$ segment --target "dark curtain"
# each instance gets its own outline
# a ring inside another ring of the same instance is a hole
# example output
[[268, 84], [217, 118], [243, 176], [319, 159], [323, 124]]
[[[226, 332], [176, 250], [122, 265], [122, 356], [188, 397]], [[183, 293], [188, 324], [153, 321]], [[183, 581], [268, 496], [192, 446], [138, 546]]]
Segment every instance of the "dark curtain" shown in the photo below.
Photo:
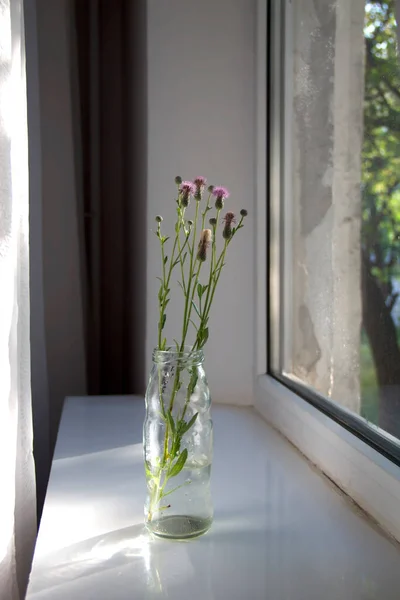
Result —
[[85, 314], [88, 393], [93, 394], [143, 393], [145, 374], [145, 298], [146, 270], [145, 259], [146, 207], [146, 167], [147, 163], [146, 140], [146, 0], [75, 0], [74, 9], [77, 72], [76, 85], [76, 154], [80, 163], [82, 197], [81, 208], [83, 259], [85, 263]]

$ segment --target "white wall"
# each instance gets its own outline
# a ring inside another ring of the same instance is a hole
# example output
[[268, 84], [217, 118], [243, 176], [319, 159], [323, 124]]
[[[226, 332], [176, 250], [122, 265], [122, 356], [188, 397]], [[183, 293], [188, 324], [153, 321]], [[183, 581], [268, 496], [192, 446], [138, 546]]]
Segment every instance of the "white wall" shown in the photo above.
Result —
[[[148, 0], [148, 230], [153, 228], [155, 214], [174, 216], [174, 178], [177, 174], [189, 179], [197, 175], [206, 175], [210, 183], [226, 185], [232, 193], [225, 207], [238, 211], [244, 206], [250, 212], [245, 227], [231, 245], [226, 267], [220, 281], [213, 307], [210, 326], [210, 339], [206, 347], [206, 369], [214, 402], [252, 404], [254, 363], [253, 318], [255, 287], [253, 256], [255, 196], [255, 51], [256, 0], [167, 0]], [[159, 250], [157, 238], [149, 232], [147, 244], [147, 356], [149, 369], [152, 349], [156, 344]], [[179, 336], [181, 327], [181, 305], [170, 303], [168, 315], [168, 330]]]

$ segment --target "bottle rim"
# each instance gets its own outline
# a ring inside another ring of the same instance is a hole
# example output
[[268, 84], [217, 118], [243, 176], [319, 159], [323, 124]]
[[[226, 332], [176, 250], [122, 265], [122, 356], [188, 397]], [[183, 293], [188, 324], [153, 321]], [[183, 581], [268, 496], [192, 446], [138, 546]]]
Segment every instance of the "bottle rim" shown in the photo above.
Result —
[[155, 364], [171, 364], [179, 362], [181, 363], [185, 363], [189, 365], [198, 365], [203, 363], [204, 359], [204, 354], [202, 349], [193, 351], [190, 346], [184, 346], [184, 350], [180, 351], [172, 349], [161, 351], [157, 349], [154, 349], [152, 358]]

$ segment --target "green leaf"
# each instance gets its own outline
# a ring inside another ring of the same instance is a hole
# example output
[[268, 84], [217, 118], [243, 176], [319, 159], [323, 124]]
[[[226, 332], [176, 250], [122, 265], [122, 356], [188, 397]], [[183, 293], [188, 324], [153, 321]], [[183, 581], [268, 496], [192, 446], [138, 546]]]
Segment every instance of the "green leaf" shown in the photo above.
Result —
[[173, 434], [174, 435], [175, 435], [176, 429], [173, 417], [172, 416], [170, 411], [167, 411], [166, 414], [167, 420], [170, 428]]
[[197, 293], [199, 297], [200, 300], [201, 298], [203, 293], [202, 286], [200, 283], [198, 283], [197, 288]]
[[190, 301], [192, 302], [193, 308], [194, 308], [196, 312], [200, 319], [201, 317], [201, 315], [197, 306], [194, 301], [195, 300]]
[[179, 432], [178, 433], [176, 436], [172, 445], [171, 451], [171, 455], [174, 457], [178, 454], [180, 449], [181, 439]]
[[161, 331], [164, 328], [166, 320], [166, 315], [165, 312], [162, 316], [161, 323]]
[[180, 472], [183, 468], [186, 462], [188, 454], [188, 450], [185, 448], [180, 455], [175, 463], [171, 469], [169, 473], [169, 477], [173, 477], [179, 474]]
[[198, 327], [192, 319], [190, 319], [190, 321], [196, 330], [197, 331], [198, 331]]
[[180, 434], [183, 435], [193, 426], [197, 418], [199, 413], [195, 413], [189, 422], [183, 422], [183, 424], [180, 429]]
[[168, 260], [168, 256], [165, 256], [164, 259], [164, 266], [166, 264]]
[[152, 477], [152, 473], [147, 461], [145, 461], [145, 474], [147, 478], [151, 478]]
[[197, 373], [195, 369], [193, 369], [192, 377], [191, 377], [188, 388], [189, 395], [191, 395], [193, 392], [197, 384], [198, 378], [198, 377]]
[[160, 303], [162, 302], [163, 294], [163, 286], [161, 286], [159, 290], [158, 297]]
[[203, 335], [203, 343], [204, 345], [207, 341], [209, 336], [209, 330], [207, 326], [204, 330]]
[[185, 253], [182, 260], [182, 264], [184, 264], [187, 256], [187, 252], [185, 252]]

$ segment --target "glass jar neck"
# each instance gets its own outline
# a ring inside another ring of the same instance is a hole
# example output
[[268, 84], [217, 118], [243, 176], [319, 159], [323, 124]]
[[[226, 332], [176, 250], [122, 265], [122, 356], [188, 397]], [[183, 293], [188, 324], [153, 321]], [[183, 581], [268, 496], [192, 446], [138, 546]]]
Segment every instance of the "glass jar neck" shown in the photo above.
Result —
[[180, 352], [172, 349], [171, 350], [161, 351], [156, 348], [153, 352], [153, 363], [157, 365], [170, 365], [179, 364], [186, 367], [199, 366], [204, 362], [204, 354], [202, 350], [193, 350], [189, 347], [185, 347], [184, 351]]

